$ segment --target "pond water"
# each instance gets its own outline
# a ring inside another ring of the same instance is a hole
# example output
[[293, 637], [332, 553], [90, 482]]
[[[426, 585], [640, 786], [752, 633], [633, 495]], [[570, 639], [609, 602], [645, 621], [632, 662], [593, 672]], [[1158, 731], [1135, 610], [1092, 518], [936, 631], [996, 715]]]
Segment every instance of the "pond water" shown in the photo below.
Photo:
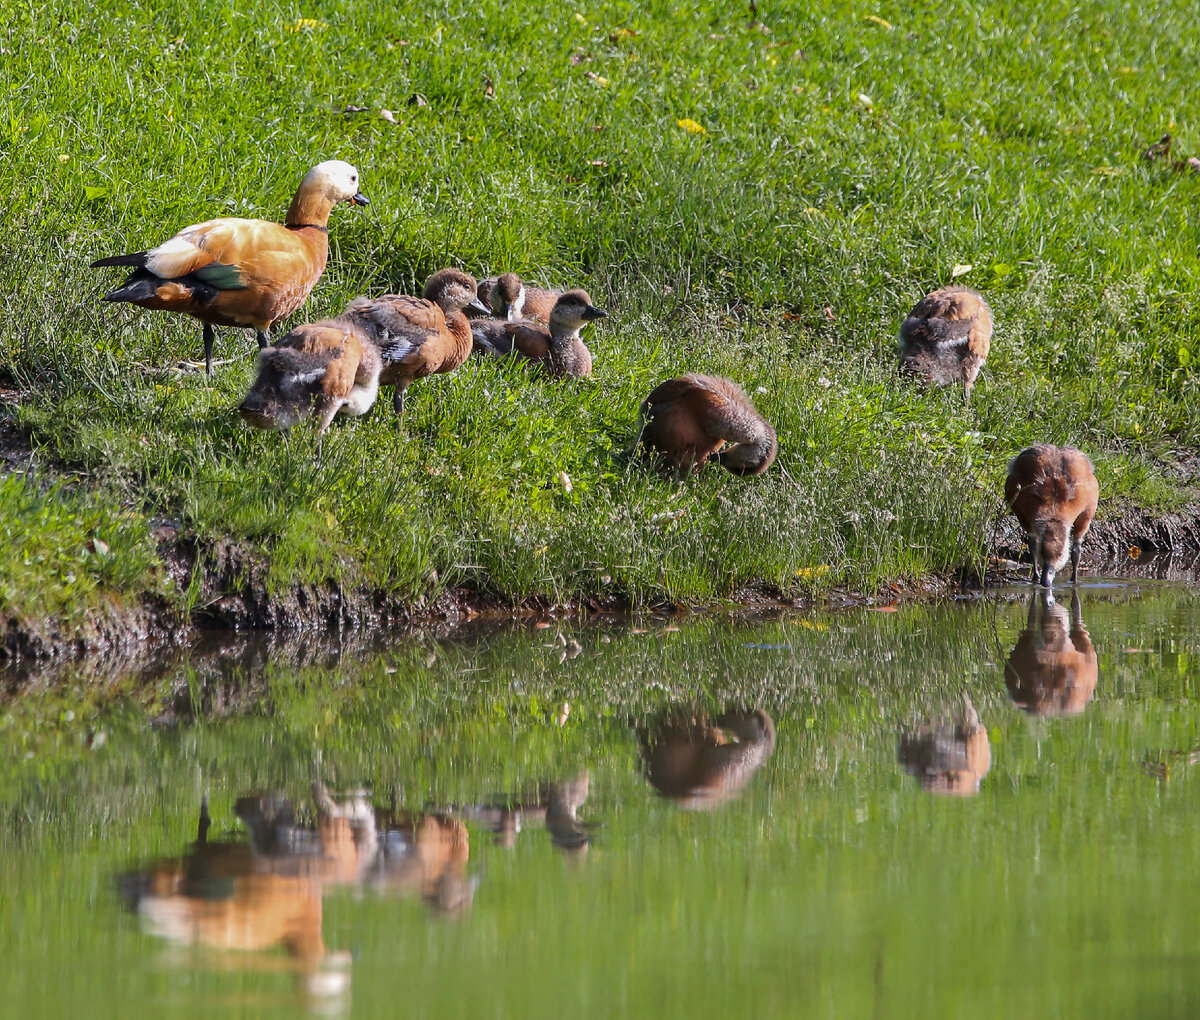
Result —
[[439, 1017], [680, 1016], [972, 1017], [1195, 1016], [1200, 1008], [1200, 596], [1181, 584], [1096, 580], [1050, 606], [1015, 589], [994, 600], [746, 620], [730, 614], [609, 624], [531, 624], [348, 646], [262, 650], [240, 638], [163, 670], [14, 681], [1, 707], [0, 1014], [16, 1016], [334, 1015]]

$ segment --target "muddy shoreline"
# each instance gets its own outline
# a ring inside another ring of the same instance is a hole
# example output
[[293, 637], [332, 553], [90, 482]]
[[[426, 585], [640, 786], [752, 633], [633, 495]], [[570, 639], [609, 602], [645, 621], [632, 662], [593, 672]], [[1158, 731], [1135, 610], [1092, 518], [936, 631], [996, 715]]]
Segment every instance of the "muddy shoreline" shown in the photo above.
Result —
[[[284, 592], [269, 590], [265, 556], [241, 544], [221, 541], [204, 548], [178, 531], [173, 522], [158, 522], [156, 533], [163, 562], [180, 591], [198, 576], [200, 593], [189, 613], [157, 596], [126, 605], [115, 598], [81, 626], [53, 619], [7, 619], [0, 649], [0, 663], [19, 686], [50, 666], [65, 666], [96, 657], [137, 670], [254, 631], [265, 635], [274, 649], [290, 644], [302, 649], [331, 636], [365, 646], [386, 629], [390, 641], [407, 631], [442, 636], [469, 625], [485, 627], [502, 623], [619, 622], [646, 615], [665, 617], [716, 610], [746, 614], [820, 607], [837, 608], [949, 597], [979, 597], [992, 585], [1012, 583], [1026, 575], [1014, 564], [1024, 553], [1014, 521], [999, 523], [993, 541], [994, 556], [986, 578], [965, 570], [952, 577], [934, 576], [917, 583], [900, 583], [872, 593], [836, 589], [818, 598], [794, 598], [772, 586], [749, 586], [714, 606], [662, 604], [634, 612], [627, 600], [607, 594], [565, 604], [532, 598], [516, 603], [467, 588], [448, 588], [414, 604], [378, 589], [343, 589], [336, 584], [298, 585]], [[1093, 571], [1154, 560], [1148, 576], [1194, 581], [1200, 571], [1200, 508], [1158, 517], [1133, 513], [1094, 525], [1085, 546], [1084, 566]]]

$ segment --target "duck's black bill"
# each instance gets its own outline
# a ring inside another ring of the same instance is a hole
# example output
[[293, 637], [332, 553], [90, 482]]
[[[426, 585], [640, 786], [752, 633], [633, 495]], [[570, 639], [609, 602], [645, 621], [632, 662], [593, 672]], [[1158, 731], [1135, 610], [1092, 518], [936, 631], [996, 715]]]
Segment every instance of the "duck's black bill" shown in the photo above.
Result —
[[370, 204], [369, 199], [363, 194], [360, 191], [353, 196], [352, 201], [355, 205], [362, 206], [366, 206]]
[[589, 305], [585, 310], [582, 316], [584, 320], [593, 320], [607, 317], [608, 313], [601, 309]]

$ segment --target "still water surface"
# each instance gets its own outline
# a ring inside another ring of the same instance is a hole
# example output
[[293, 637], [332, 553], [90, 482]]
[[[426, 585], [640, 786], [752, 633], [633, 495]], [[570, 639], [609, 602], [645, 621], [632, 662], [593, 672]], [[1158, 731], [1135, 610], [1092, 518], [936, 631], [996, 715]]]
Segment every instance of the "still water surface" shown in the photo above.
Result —
[[13, 1016], [324, 1015], [447, 1017], [673, 1016], [972, 1017], [1195, 1016], [1200, 1010], [1200, 596], [1179, 584], [1093, 582], [1051, 607], [1015, 593], [1009, 600], [743, 621], [728, 617], [601, 626], [568, 623], [265, 657], [247, 652], [171, 666], [163, 676], [109, 676], [101, 698], [94, 677], [52, 687], [27, 682], [1, 705], [0, 1014]]

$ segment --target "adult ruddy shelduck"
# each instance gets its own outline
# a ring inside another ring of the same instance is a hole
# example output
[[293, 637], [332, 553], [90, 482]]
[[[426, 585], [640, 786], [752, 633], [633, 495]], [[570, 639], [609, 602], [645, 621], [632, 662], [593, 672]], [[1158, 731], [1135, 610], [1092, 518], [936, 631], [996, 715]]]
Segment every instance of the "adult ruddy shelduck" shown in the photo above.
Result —
[[607, 312], [594, 306], [587, 291], [576, 289], [566, 293], [557, 299], [550, 314], [548, 327], [531, 322], [498, 322], [494, 320], [474, 320], [471, 325], [476, 351], [486, 356], [504, 356], [515, 354], [521, 358], [536, 363], [552, 377], [585, 377], [591, 375], [592, 361], [590, 352], [580, 337], [580, 331], [587, 323], [607, 316]]
[[776, 458], [778, 447], [776, 432], [757, 411], [742, 389], [727, 378], [691, 373], [660, 383], [640, 406], [639, 429], [641, 442], [674, 462], [678, 479], [699, 470], [710, 457], [735, 474], [758, 475], [767, 470]]
[[1065, 565], [1069, 555], [1072, 565], [1072, 583], [1076, 585], [1081, 543], [1086, 535], [1097, 508], [1099, 489], [1091, 462], [1080, 450], [1040, 443], [1023, 451], [1010, 463], [1005, 486], [1005, 501], [1021, 525], [1032, 554], [1034, 563], [1031, 581], [1051, 588], [1057, 571]]
[[988, 355], [993, 326], [991, 310], [985, 299], [978, 292], [962, 286], [953, 286], [930, 292], [915, 306], [901, 325], [899, 337], [899, 362], [901, 370], [914, 375], [929, 384], [940, 387], [962, 382], [968, 402], [975, 381]]
[[382, 360], [380, 384], [394, 386], [393, 405], [398, 414], [403, 412], [407, 387], [416, 380], [432, 374], [447, 373], [459, 367], [472, 352], [471, 326], [463, 313], [463, 309], [485, 310], [476, 297], [476, 281], [471, 275], [456, 269], [443, 269], [431, 276], [425, 286], [422, 298], [390, 294], [375, 298], [360, 297], [351, 302], [343, 315], [371, 330], [379, 347]]
[[182, 313], [198, 319], [203, 325], [206, 372], [212, 375], [212, 351], [216, 325], [255, 328], [260, 347], [267, 347], [271, 325], [299, 309], [324, 271], [328, 255], [328, 218], [333, 207], [342, 202], [367, 206], [368, 200], [360, 191], [357, 168], [338, 159], [320, 163], [306, 174], [294, 196], [284, 223], [227, 217], [188, 226], [164, 243], [144, 251], [96, 260], [91, 267], [120, 266], [136, 267], [122, 286], [102, 299]]
[[556, 302], [562, 295], [564, 291], [528, 286], [516, 273], [504, 273], [497, 277], [487, 279], [479, 283], [477, 292], [480, 300], [491, 308], [491, 314], [501, 319], [514, 321], [524, 318], [547, 324]]

